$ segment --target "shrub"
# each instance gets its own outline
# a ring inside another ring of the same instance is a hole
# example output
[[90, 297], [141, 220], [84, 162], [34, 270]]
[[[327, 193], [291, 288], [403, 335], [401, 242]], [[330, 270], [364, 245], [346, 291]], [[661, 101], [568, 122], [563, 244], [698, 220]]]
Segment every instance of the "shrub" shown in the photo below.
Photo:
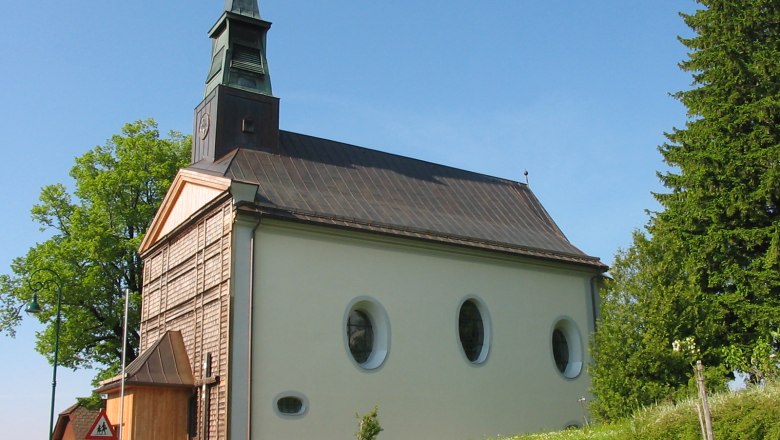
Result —
[[361, 417], [358, 413], [356, 417], [360, 420], [358, 432], [355, 434], [357, 440], [374, 440], [383, 429], [380, 425], [378, 418], [378, 408], [376, 405], [370, 412]]

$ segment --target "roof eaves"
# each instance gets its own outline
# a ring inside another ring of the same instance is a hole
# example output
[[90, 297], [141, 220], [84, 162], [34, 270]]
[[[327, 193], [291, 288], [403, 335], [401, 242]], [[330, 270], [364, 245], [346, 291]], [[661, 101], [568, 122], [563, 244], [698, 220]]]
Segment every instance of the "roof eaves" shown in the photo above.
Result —
[[378, 223], [349, 218], [332, 216], [275, 207], [270, 207], [252, 203], [240, 203], [235, 207], [240, 210], [248, 210], [273, 218], [328, 225], [353, 230], [358, 230], [432, 241], [488, 250], [560, 262], [571, 263], [589, 267], [604, 272], [608, 270], [608, 266], [601, 262], [599, 258], [595, 257], [557, 252], [542, 249], [459, 236], [444, 234], [438, 232]]

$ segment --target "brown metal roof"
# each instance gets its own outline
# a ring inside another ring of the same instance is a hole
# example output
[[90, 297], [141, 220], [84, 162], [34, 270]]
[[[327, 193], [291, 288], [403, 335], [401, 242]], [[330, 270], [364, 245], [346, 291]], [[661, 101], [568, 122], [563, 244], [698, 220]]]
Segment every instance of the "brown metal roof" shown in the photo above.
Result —
[[[156, 343], [151, 346], [125, 368], [125, 385], [167, 386], [172, 387], [194, 387], [194, 378], [181, 333], [177, 331], [167, 331]], [[120, 386], [121, 375], [104, 382], [96, 392], [105, 392]]]
[[259, 186], [254, 207], [273, 215], [352, 228], [458, 244], [593, 266], [601, 270], [607, 268], [597, 258], [588, 256], [569, 242], [526, 184], [337, 142], [289, 132], [281, 131], [279, 149], [238, 148], [214, 163], [203, 161], [192, 165], [190, 169], [219, 175]]

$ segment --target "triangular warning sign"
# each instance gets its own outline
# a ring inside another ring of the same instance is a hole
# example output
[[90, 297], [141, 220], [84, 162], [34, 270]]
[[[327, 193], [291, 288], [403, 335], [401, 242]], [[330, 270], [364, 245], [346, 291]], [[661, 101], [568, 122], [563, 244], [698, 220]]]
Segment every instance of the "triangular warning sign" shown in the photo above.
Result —
[[84, 440], [102, 440], [111, 439], [115, 440], [117, 439], [115, 430], [109, 421], [106, 414], [105, 409], [101, 409], [101, 410], [92, 426], [89, 430]]

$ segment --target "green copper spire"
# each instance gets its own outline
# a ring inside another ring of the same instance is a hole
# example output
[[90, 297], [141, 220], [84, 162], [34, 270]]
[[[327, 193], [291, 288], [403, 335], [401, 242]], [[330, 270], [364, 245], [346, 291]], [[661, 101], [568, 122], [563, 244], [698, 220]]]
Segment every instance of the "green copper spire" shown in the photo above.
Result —
[[217, 161], [237, 148], [274, 150], [279, 148], [279, 98], [273, 96], [266, 56], [266, 34], [272, 24], [261, 19], [257, 0], [226, 0], [223, 14], [209, 32], [212, 43], [211, 63], [207, 77], [204, 99], [195, 110], [192, 153], [192, 163]]
[[272, 91], [266, 56], [266, 33], [272, 24], [261, 19], [257, 0], [226, 0], [224, 13], [210, 31], [209, 35], [212, 39], [212, 62], [207, 76], [205, 93], [206, 97], [218, 84], [271, 96]]
[[241, 15], [257, 19], [261, 18], [260, 16], [258, 4], [256, 0], [225, 0], [225, 10]]

